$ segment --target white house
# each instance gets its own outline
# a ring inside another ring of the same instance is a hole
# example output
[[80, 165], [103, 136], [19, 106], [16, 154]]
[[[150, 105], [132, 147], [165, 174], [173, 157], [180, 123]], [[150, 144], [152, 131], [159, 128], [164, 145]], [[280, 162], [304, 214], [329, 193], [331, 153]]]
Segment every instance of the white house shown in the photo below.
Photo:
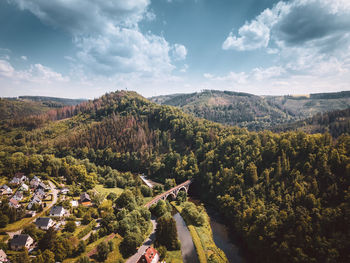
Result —
[[54, 225], [55, 222], [50, 218], [46, 217], [39, 217], [35, 222], [36, 226], [41, 229], [43, 230], [47, 230]]
[[64, 216], [66, 212], [64, 208], [61, 206], [53, 206], [50, 211], [50, 212], [49, 216], [56, 217], [62, 217]]
[[27, 184], [23, 183], [19, 189], [19, 190], [24, 191], [28, 191], [29, 190], [29, 186]]
[[33, 240], [29, 235], [25, 234], [22, 234], [18, 235], [14, 235], [14, 236], [10, 243], [10, 246], [12, 250], [16, 250], [17, 251], [23, 249], [25, 246], [28, 250], [29, 249], [31, 245], [32, 245], [34, 241]]

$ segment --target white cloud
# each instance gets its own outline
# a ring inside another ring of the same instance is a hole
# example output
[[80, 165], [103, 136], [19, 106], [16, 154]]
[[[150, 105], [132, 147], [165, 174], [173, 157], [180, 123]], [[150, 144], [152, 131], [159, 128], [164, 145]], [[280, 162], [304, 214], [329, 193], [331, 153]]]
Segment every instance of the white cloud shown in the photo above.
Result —
[[0, 76], [3, 77], [9, 77], [13, 76], [14, 70], [14, 69], [8, 61], [4, 60], [1, 60], [0, 58]]
[[25, 61], [29, 60], [28, 59], [27, 56], [21, 56], [21, 59]]
[[173, 56], [175, 60], [185, 60], [187, 55], [187, 50], [185, 46], [180, 44], [175, 44], [173, 47]]
[[70, 63], [75, 67], [74, 71], [80, 71], [81, 73], [111, 76], [127, 72], [139, 72], [145, 74], [156, 74], [169, 72], [175, 68], [172, 64], [171, 50], [180, 48], [173, 60], [186, 58], [187, 49], [181, 45], [171, 45], [162, 37], [150, 33], [144, 34], [138, 29], [138, 23], [142, 20], [150, 20], [155, 19], [155, 14], [149, 10], [150, 0], [72, 0], [68, 1], [56, 0], [8, 0], [15, 3], [23, 10], [28, 10], [38, 17], [43, 22], [53, 26], [61, 28], [72, 35], [74, 43], [79, 49], [75, 58], [69, 58]]

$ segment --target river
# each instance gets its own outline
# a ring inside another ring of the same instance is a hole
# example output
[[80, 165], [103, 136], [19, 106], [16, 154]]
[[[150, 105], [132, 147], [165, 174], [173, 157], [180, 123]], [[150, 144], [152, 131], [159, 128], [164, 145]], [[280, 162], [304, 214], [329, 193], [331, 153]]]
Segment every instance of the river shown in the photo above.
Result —
[[240, 255], [238, 247], [234, 244], [232, 243], [232, 239], [230, 238], [228, 229], [224, 224], [221, 217], [213, 210], [209, 208], [207, 211], [208, 215], [210, 219], [210, 223], [212, 230], [213, 234], [213, 238], [216, 245], [219, 248], [225, 253], [227, 258], [230, 263], [244, 263], [244, 261], [241, 255]]
[[179, 239], [181, 243], [181, 252], [183, 260], [183, 263], [199, 263], [198, 257], [195, 248], [193, 241], [189, 231], [183, 219], [179, 213], [177, 213], [172, 217], [174, 218], [176, 222], [176, 226], [178, 234]]

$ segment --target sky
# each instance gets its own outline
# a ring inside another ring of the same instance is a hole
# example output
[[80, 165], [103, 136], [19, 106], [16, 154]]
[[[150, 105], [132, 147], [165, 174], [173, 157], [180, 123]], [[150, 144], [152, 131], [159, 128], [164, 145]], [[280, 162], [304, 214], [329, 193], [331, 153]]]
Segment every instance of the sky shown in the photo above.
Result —
[[0, 97], [10, 97], [24, 95], [35, 95], [74, 98], [96, 98], [108, 92], [125, 89], [136, 91], [146, 97], [177, 93], [198, 92], [205, 89], [228, 90], [264, 95], [302, 94], [350, 90], [350, 0], [344, 0], [129, 0], [0, 0]]

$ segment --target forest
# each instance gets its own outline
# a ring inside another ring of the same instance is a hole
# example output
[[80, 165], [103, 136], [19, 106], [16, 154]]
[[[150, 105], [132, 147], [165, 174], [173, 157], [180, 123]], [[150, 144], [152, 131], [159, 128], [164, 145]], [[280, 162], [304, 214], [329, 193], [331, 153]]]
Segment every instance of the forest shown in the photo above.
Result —
[[[178, 184], [192, 177], [194, 188], [204, 202], [215, 203], [224, 215], [233, 235], [237, 236], [250, 262], [350, 262], [350, 236], [350, 139], [350, 135], [344, 134], [335, 139], [328, 133], [311, 135], [301, 131], [274, 133], [270, 131], [251, 132], [243, 128], [226, 126], [189, 115], [174, 107], [155, 104], [133, 92], [118, 91], [103, 95], [98, 99], [80, 104], [51, 110], [41, 115], [2, 121], [0, 137], [0, 174], [10, 177], [17, 171], [35, 169], [54, 177], [73, 176], [80, 176], [69, 168], [64, 172], [64, 160], [74, 159], [78, 163], [83, 161], [87, 171], [84, 175], [83, 190], [91, 188], [96, 181], [116, 185], [127, 182], [132, 173], [144, 173], [155, 180], [164, 183], [166, 179], [173, 178]], [[58, 158], [62, 168], [54, 169], [46, 162], [47, 156], [53, 159]], [[121, 174], [104, 173], [107, 166]], [[127, 205], [120, 203], [120, 208], [131, 209]], [[87, 169], [90, 163], [97, 168], [92, 170]], [[43, 166], [35, 166], [38, 158]], [[141, 229], [141, 234], [147, 230]]]

